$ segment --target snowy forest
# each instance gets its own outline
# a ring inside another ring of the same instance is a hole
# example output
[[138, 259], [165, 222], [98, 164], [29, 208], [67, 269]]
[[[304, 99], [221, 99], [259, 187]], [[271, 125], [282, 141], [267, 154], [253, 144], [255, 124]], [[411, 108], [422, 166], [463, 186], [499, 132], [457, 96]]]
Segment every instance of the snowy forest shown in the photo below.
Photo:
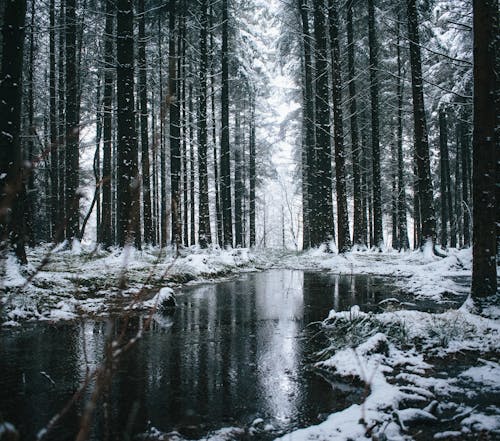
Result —
[[500, 261], [498, 108], [499, 104], [498, 0], [129, 0], [0, 0], [0, 391], [0, 440], [313, 440], [463, 440], [500, 438], [500, 323], [498, 267]]

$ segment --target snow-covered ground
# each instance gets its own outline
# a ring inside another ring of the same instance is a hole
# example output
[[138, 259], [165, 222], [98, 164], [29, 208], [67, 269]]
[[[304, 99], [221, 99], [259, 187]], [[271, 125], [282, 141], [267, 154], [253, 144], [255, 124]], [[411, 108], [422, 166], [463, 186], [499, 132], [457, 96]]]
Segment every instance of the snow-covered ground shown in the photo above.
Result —
[[[478, 316], [467, 301], [460, 309], [437, 313], [404, 310], [402, 306], [380, 313], [363, 313], [355, 306], [348, 312], [332, 311], [321, 327], [330, 342], [317, 367], [339, 377], [365, 383], [366, 394], [363, 402], [331, 415], [321, 424], [284, 435], [283, 440], [340, 440], [373, 438], [378, 440], [449, 439], [500, 439], [500, 408], [498, 402], [500, 390], [500, 308], [493, 303]], [[439, 301], [445, 297], [466, 294], [471, 273], [471, 250], [450, 250], [444, 259], [427, 252], [357, 251], [341, 255], [317, 249], [302, 253], [252, 250], [186, 249], [177, 258], [171, 250], [161, 253], [157, 249], [105, 251], [79, 248], [68, 251], [48, 251], [48, 246], [29, 251], [30, 266], [23, 270], [10, 258], [5, 262], [1, 306], [3, 325], [18, 325], [25, 320], [51, 320], [72, 319], [80, 315], [100, 315], [132, 308], [150, 308], [170, 297], [180, 283], [192, 283], [230, 276], [243, 271], [253, 271], [271, 268], [286, 268], [329, 271], [340, 274], [366, 274], [386, 276], [404, 292], [414, 294], [417, 298]], [[208, 439], [232, 439], [228, 431], [224, 430]]]

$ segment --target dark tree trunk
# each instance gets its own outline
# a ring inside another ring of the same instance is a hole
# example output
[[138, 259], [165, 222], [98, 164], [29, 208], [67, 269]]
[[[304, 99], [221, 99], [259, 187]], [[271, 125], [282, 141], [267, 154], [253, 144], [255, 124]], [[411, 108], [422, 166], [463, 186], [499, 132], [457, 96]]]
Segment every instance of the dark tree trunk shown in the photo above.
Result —
[[461, 177], [461, 172], [460, 168], [461, 164], [460, 143], [460, 126], [457, 121], [455, 128], [456, 140], [455, 144], [456, 148], [455, 155], [455, 190], [454, 195], [455, 215], [457, 232], [458, 246], [460, 249], [463, 245], [463, 213], [462, 200]]
[[403, 94], [404, 90], [400, 43], [400, 22], [398, 13], [397, 36], [397, 62], [398, 68], [397, 91], [398, 106], [397, 121], [397, 161], [398, 173], [397, 184], [398, 198], [397, 202], [398, 206], [398, 245], [400, 250], [404, 250], [409, 249], [409, 244], [407, 228], [406, 197], [406, 190], [404, 178], [403, 142]]
[[366, 231], [363, 231], [362, 212], [362, 206], [361, 171], [361, 147], [359, 143], [356, 91], [355, 53], [353, 29], [353, 0], [349, 0], [347, 6], [347, 36], [348, 58], [348, 72], [350, 123], [352, 160], [353, 170], [353, 245], [365, 245]]
[[137, 233], [139, 222], [139, 194], [140, 188], [138, 172], [138, 153], [136, 123], [134, 104], [134, 69], [133, 0], [119, 0], [117, 4], [117, 133], [118, 137], [117, 152], [117, 237], [118, 245], [134, 244], [139, 249], [141, 245], [141, 236]]
[[107, 248], [113, 244], [112, 227], [112, 199], [111, 195], [112, 191], [112, 168], [111, 164], [112, 160], [112, 141], [113, 133], [112, 131], [113, 73], [115, 65], [113, 49], [113, 30], [114, 8], [112, 0], [106, 0], [106, 15], [105, 26], [104, 49], [104, 81], [103, 104], [103, 156], [102, 179], [102, 206], [101, 239], [103, 245]]
[[28, 76], [27, 83], [28, 89], [27, 94], [28, 122], [27, 120], [28, 130], [27, 148], [24, 153], [25, 161], [24, 172], [24, 176], [27, 193], [25, 208], [25, 232], [28, 245], [32, 247], [35, 245], [35, 230], [34, 232], [35, 205], [36, 201], [35, 196], [36, 191], [35, 186], [35, 173], [34, 164], [35, 156], [34, 149], [36, 133], [36, 129], [34, 120], [35, 114], [34, 82], [35, 58], [35, 14], [36, 0], [31, 0], [30, 22]]
[[251, 106], [250, 110], [251, 114], [250, 119], [249, 154], [249, 215], [249, 232], [250, 246], [253, 247], [256, 245], [256, 150], [255, 127], [255, 104], [253, 96], [251, 99]]
[[372, 160], [373, 174], [372, 178], [373, 192], [373, 245], [380, 249], [383, 245], [382, 207], [381, 194], [380, 155], [379, 113], [378, 51], [378, 43], [376, 35], [375, 12], [374, 0], [368, 0], [369, 47], [370, 94], [371, 98], [371, 131], [372, 153]]
[[189, 86], [189, 114], [188, 118], [190, 147], [190, 244], [195, 246], [196, 242], [195, 225], [196, 221], [195, 216], [195, 204], [196, 206], [195, 197], [195, 152], [194, 127], [193, 117], [194, 107], [193, 88], [191, 83]]
[[49, 9], [49, 102], [49, 120], [50, 142], [50, 180], [51, 184], [50, 193], [51, 232], [52, 241], [57, 242], [57, 232], [60, 227], [59, 210], [58, 206], [59, 204], [58, 192], [59, 188], [58, 176], [59, 160], [59, 150], [57, 134], [57, 121], [56, 92], [56, 65], [55, 42], [55, 0], [50, 0]]
[[421, 221], [421, 229], [420, 246], [423, 246], [426, 242], [431, 241], [434, 245], [436, 237], [436, 223], [433, 202], [433, 193], [430, 169], [430, 164], [428, 138], [425, 112], [420, 47], [418, 29], [418, 19], [416, 5], [416, 0], [407, 0], [408, 37], [409, 35], [413, 103], [415, 148], [418, 184], [418, 191]]
[[[498, 149], [499, 135], [497, 122], [498, 116], [499, 93], [498, 86], [498, 31], [498, 2], [493, 0], [474, 1], [474, 118], [473, 141], [473, 197], [474, 201], [473, 216], [473, 261], [471, 294], [475, 300], [495, 295], [497, 291], [496, 245], [498, 238], [496, 234], [496, 224], [499, 220], [498, 213], [498, 201], [495, 197], [499, 182], [498, 165], [500, 157]], [[497, 113], [491, 110], [496, 107]]]
[[314, 0], [314, 34], [316, 42], [315, 62], [316, 104], [316, 150], [317, 154], [316, 173], [316, 182], [314, 186], [314, 197], [318, 202], [311, 214], [311, 222], [314, 227], [311, 231], [311, 245], [316, 246], [327, 243], [335, 237], [333, 215], [332, 186], [332, 172], [330, 134], [330, 124], [327, 53], [327, 36], [325, 26], [325, 9], [323, 0]]
[[461, 153], [460, 156], [461, 160], [462, 196], [462, 200], [461, 202], [463, 215], [462, 219], [463, 221], [463, 244], [465, 247], [469, 247], [471, 243], [470, 236], [470, 222], [471, 208], [469, 198], [469, 167], [467, 158], [469, 154], [467, 134], [466, 131], [465, 117], [464, 112], [461, 112], [461, 116], [459, 122], [459, 136]]
[[77, 28], [76, 5], [75, 0], [66, 0], [65, 11], [66, 31], [65, 36], [66, 52], [65, 50], [66, 66], [65, 72], [66, 100], [66, 135], [65, 182], [66, 232], [66, 239], [70, 242], [79, 236], [79, 201], [80, 195], [78, 194], [79, 180], [79, 116], [77, 64], [77, 53], [76, 40]]
[[0, 80], [0, 241], [0, 250], [13, 249], [18, 260], [23, 264], [27, 263], [24, 240], [24, 226], [22, 221], [24, 217], [25, 191], [22, 173], [22, 162], [20, 136], [21, 116], [23, 51], [25, 32], [26, 0], [7, 0], [3, 14], [1, 75]]
[[200, 26], [201, 24], [199, 46], [200, 50], [199, 87], [198, 126], [198, 161], [199, 195], [199, 226], [198, 230], [199, 238], [199, 243], [202, 248], [206, 248], [211, 241], [211, 235], [209, 209], [208, 184], [208, 171], [207, 154], [208, 146], [207, 123], [207, 85], [208, 63], [207, 43], [208, 23], [208, 7], [207, 0], [202, 0], [201, 5], [201, 9]]
[[147, 90], [147, 69], [146, 46], [145, 15], [144, 0], [139, 0], [137, 13], [139, 19], [138, 48], [139, 82], [138, 86], [139, 90], [140, 112], [141, 144], [142, 185], [143, 215], [144, 241], [147, 245], [153, 243], [153, 236], [151, 198], [150, 161], [148, 127]]
[[338, 247], [339, 253], [347, 252], [351, 246], [347, 202], [347, 191], [345, 165], [345, 158], [344, 137], [342, 115], [342, 93], [341, 60], [338, 26], [338, 14], [334, 0], [329, 0], [329, 27], [332, 57], [332, 95], [334, 127], [335, 161], [336, 183], [337, 215]]
[[449, 217], [451, 210], [449, 182], [449, 166], [448, 143], [446, 112], [443, 108], [439, 110], [440, 158], [440, 184], [441, 220], [441, 246], [446, 247], [448, 243], [448, 229], [447, 229]]
[[397, 180], [397, 149], [396, 142], [392, 141], [391, 144], [391, 216], [392, 238], [392, 249], [399, 249], [398, 224], [398, 203]]
[[243, 230], [242, 225], [243, 220], [242, 205], [244, 189], [242, 179], [242, 147], [241, 136], [240, 113], [238, 108], [239, 103], [236, 104], [237, 109], [235, 114], [234, 145], [234, 203], [235, 239], [235, 247], [241, 247], [243, 243], [243, 239], [242, 234]]
[[222, 199], [223, 224], [224, 246], [233, 246], [232, 220], [231, 187], [230, 164], [229, 127], [229, 47], [228, 43], [229, 35], [229, 27], [228, 0], [222, 0], [222, 69], [221, 118], [222, 122], [221, 137], [221, 187]]
[[171, 208], [172, 222], [171, 226], [172, 230], [171, 238], [172, 244], [178, 246], [181, 241], [180, 194], [181, 162], [180, 139], [180, 107], [177, 97], [179, 81], [177, 65], [178, 63], [178, 57], [176, 45], [176, 38], [179, 38], [179, 30], [176, 30], [176, 0], [170, 0], [169, 23], [169, 87], [168, 94], [170, 134], [169, 132], [170, 154]]
[[308, 0], [299, 0], [299, 5], [302, 27], [303, 64], [304, 74], [304, 88], [303, 95], [304, 99], [303, 110], [303, 122], [304, 140], [302, 160], [303, 174], [303, 191], [306, 195], [303, 195], [303, 229], [304, 233], [303, 238], [303, 249], [311, 247], [311, 219], [317, 211], [315, 207], [316, 201], [314, 197], [315, 177], [315, 126], [314, 103], [313, 77], [312, 66], [312, 53], [313, 49], [309, 27]]
[[163, 58], [162, 51], [162, 19], [160, 15], [158, 18], [158, 55], [159, 83], [160, 105], [160, 180], [161, 184], [160, 193], [160, 243], [161, 247], [165, 247], [167, 245], [168, 237], [168, 224], [167, 183], [166, 152], [165, 137], [165, 122], [167, 106], [163, 92], [163, 75], [162, 62]]
[[180, 205], [182, 200], [182, 210], [179, 204], [179, 220], [183, 223], [179, 227], [179, 242], [185, 246], [189, 246], [188, 235], [188, 179], [186, 163], [187, 138], [186, 115], [186, 70], [186, 0], [183, 0], [179, 9], [183, 11], [179, 18], [178, 57], [177, 69], [179, 104], [179, 113], [180, 117], [179, 126], [181, 143], [180, 147], [181, 167], [179, 187], [179, 203]]
[[56, 238], [57, 243], [65, 238], [66, 218], [65, 181], [66, 172], [65, 169], [66, 144], [66, 118], [65, 109], [66, 105], [65, 98], [65, 7], [65, 0], [60, 0], [58, 44], [58, 118], [57, 116], [58, 124], [58, 181], [59, 185], [58, 194], [59, 203], [58, 218], [59, 223]]

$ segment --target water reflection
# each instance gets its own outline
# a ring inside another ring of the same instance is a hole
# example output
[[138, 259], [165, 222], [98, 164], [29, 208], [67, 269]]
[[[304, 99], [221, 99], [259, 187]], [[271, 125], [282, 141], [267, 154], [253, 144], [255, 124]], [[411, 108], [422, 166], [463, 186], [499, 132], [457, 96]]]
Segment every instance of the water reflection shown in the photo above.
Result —
[[[107, 417], [100, 405], [93, 427], [92, 440], [123, 439], [145, 430], [148, 423], [164, 431], [176, 429], [188, 437], [200, 437], [208, 431], [228, 425], [248, 426], [258, 416], [278, 429], [287, 430], [317, 422], [320, 415], [346, 406], [346, 395], [306, 368], [312, 352], [318, 349], [303, 335], [306, 324], [324, 319], [331, 308], [347, 309], [354, 303], [366, 305], [380, 300], [384, 293], [374, 290], [377, 284], [369, 277], [345, 277], [322, 273], [305, 273], [301, 271], [277, 270], [255, 274], [249, 274], [237, 280], [216, 284], [186, 288], [178, 297], [179, 306], [170, 323], [163, 321], [155, 322], [133, 351], [126, 354], [119, 365], [106, 399], [111, 405]], [[67, 400], [85, 377], [87, 370], [96, 367], [102, 358], [106, 337], [111, 327], [104, 321], [85, 320], [82, 324], [67, 324], [55, 326], [37, 323], [22, 330], [3, 330], [0, 339], [0, 413], [18, 426], [24, 439], [33, 439], [36, 433]], [[50, 439], [64, 440], [74, 436], [82, 408], [81, 404], [68, 414]], [[144, 325], [144, 317], [135, 317], [129, 322], [127, 331], [131, 336]], [[121, 321], [115, 318], [113, 332], [118, 333], [122, 326]], [[54, 385], [41, 374], [42, 370], [54, 380]]]

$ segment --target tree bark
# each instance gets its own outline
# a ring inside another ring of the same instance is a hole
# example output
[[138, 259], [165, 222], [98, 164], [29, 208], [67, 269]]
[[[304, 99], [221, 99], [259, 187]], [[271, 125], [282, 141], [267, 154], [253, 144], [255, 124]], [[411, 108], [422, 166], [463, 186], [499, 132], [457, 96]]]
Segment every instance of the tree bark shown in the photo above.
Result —
[[198, 122], [198, 160], [199, 194], [199, 226], [198, 230], [199, 238], [199, 243], [202, 248], [206, 248], [211, 241], [211, 234], [209, 208], [208, 185], [208, 166], [207, 155], [208, 145], [207, 122], [207, 85], [208, 63], [207, 43], [208, 23], [208, 5], [207, 0], [202, 0], [201, 4], [200, 31], [200, 38], [199, 42], [200, 54], [199, 83]]
[[57, 232], [60, 225], [58, 206], [59, 201], [58, 194], [59, 184], [58, 180], [59, 156], [59, 152], [57, 128], [56, 83], [56, 65], [55, 42], [55, 0], [50, 0], [49, 7], [49, 100], [49, 120], [50, 142], [50, 177], [51, 187], [50, 202], [51, 224], [51, 237], [54, 242], [57, 240]]
[[337, 215], [338, 249], [339, 253], [344, 253], [348, 251], [351, 246], [347, 202], [347, 191], [345, 165], [345, 154], [343, 124], [342, 107], [342, 93], [341, 60], [338, 26], [338, 14], [334, 0], [329, 0], [329, 27], [332, 56], [332, 94], [334, 129], [335, 161], [336, 185]]
[[222, 80], [221, 103], [221, 113], [222, 126], [221, 135], [221, 183], [223, 224], [224, 246], [233, 246], [232, 219], [231, 184], [230, 167], [229, 128], [229, 36], [229, 21], [228, 0], [222, 0]]
[[7, 0], [3, 16], [1, 73], [0, 82], [0, 225], [0, 251], [12, 248], [19, 262], [23, 264], [27, 263], [24, 240], [24, 226], [22, 221], [24, 218], [25, 190], [22, 173], [22, 162], [20, 137], [21, 119], [22, 81], [23, 51], [25, 32], [26, 0]]
[[372, 154], [372, 164], [373, 174], [372, 178], [373, 192], [373, 234], [374, 246], [380, 249], [383, 245], [382, 207], [381, 194], [380, 155], [379, 111], [378, 52], [378, 43], [376, 35], [375, 12], [374, 0], [368, 0], [369, 49], [370, 94], [371, 98], [371, 132]]
[[138, 153], [136, 123], [134, 104], [134, 69], [133, 0], [119, 0], [117, 4], [117, 131], [118, 135], [117, 154], [117, 239], [118, 245], [134, 244], [139, 249], [141, 245], [141, 236], [137, 232], [139, 221], [139, 197], [140, 185], [138, 173]]
[[180, 193], [181, 163], [180, 138], [180, 110], [179, 101], [177, 95], [179, 82], [177, 66], [178, 62], [178, 55], [176, 45], [176, 41], [179, 37], [179, 30], [176, 30], [176, 0], [170, 0], [169, 21], [169, 87], [168, 94], [170, 134], [169, 132], [170, 152], [170, 171], [171, 193], [171, 241], [174, 246], [178, 246], [181, 242]]
[[145, 17], [145, 9], [144, 0], [138, 0], [138, 8], [137, 12], [139, 20], [138, 39], [138, 56], [139, 74], [138, 76], [139, 82], [138, 86], [139, 90], [140, 112], [141, 144], [142, 185], [143, 215], [144, 242], [150, 245], [153, 241], [153, 236], [151, 198], [150, 163], [148, 122], [147, 93], [147, 69], [146, 46]]
[[327, 36], [325, 26], [325, 9], [323, 0], [314, 0], [314, 33], [316, 44], [315, 58], [316, 108], [316, 155], [317, 159], [316, 168], [316, 181], [314, 187], [314, 197], [318, 202], [315, 208], [311, 213], [311, 222], [314, 226], [311, 232], [311, 246], [317, 246], [327, 243], [335, 238], [333, 215], [332, 184], [332, 156], [330, 138], [330, 123], [328, 77], [327, 48]]
[[430, 240], [434, 246], [436, 237], [436, 223], [433, 202], [433, 193], [430, 169], [430, 163], [428, 139], [424, 100], [419, 36], [418, 31], [418, 19], [416, 5], [416, 0], [407, 0], [407, 11], [408, 33], [410, 48], [410, 57], [412, 84], [415, 150], [417, 173], [418, 190], [421, 225], [420, 247]]
[[[474, 2], [473, 7], [474, 39], [474, 118], [473, 141], [473, 197], [474, 201], [473, 216], [473, 243], [472, 296], [476, 301], [485, 297], [494, 296], [497, 292], [497, 270], [496, 259], [497, 255], [496, 244], [498, 239], [496, 235], [496, 224], [499, 220], [496, 193], [499, 184], [498, 163], [500, 156], [498, 152], [499, 135], [497, 122], [498, 118], [499, 91], [498, 86], [498, 63], [497, 59], [499, 46], [498, 39], [498, 4], [496, 0], [483, 0]], [[496, 107], [496, 112], [491, 110]]]

